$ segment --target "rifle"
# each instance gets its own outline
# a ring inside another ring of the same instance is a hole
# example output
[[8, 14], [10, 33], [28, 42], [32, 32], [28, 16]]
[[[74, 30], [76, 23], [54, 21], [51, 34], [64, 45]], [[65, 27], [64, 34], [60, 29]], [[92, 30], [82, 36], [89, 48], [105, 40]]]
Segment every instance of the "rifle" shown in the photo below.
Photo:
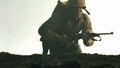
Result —
[[[102, 35], [110, 35], [114, 33], [112, 32], [108, 33], [88, 33], [87, 35], [90, 37], [99, 37], [100, 39], [99, 40], [95, 39], [93, 39], [91, 40], [97, 41], [101, 41], [103, 39], [99, 36]], [[74, 40], [78, 40], [83, 38], [85, 36], [82, 34], [77, 34], [73, 36], [72, 39]]]
[[[67, 48], [68, 48], [72, 45], [79, 42], [78, 41], [78, 40], [83, 38], [87, 35], [89, 36], [87, 37], [93, 37], [92, 41], [93, 40], [94, 41], [101, 41], [103, 39], [99, 36], [102, 35], [110, 35], [114, 33], [112, 32], [108, 33], [89, 33], [87, 34], [85, 35], [81, 33], [79, 34], [75, 34], [75, 35], [70, 38], [72, 38], [71, 43], [68, 44]], [[94, 38], [94, 37], [99, 37], [99, 40], [95, 39]]]

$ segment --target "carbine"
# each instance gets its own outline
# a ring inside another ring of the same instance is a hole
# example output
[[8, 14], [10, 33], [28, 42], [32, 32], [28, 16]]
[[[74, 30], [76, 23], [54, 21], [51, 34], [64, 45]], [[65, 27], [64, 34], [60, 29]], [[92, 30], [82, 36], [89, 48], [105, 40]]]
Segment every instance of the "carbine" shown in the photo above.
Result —
[[[100, 39], [99, 40], [95, 39], [92, 40], [96, 41], [101, 41], [103, 39], [99, 36], [102, 35], [110, 35], [114, 33], [112, 32], [108, 33], [88, 33], [87, 35], [90, 37], [99, 37]], [[72, 37], [73, 40], [78, 40], [83, 38], [84, 36], [84, 35], [80, 33], [81, 34], [77, 34], [73, 36]]]

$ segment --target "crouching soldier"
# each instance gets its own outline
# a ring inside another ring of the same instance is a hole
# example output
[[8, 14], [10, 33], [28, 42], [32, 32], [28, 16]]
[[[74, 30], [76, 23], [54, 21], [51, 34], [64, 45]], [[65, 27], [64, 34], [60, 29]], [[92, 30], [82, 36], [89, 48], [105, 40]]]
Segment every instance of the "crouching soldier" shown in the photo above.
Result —
[[53, 55], [60, 54], [58, 55], [71, 54], [81, 54], [82, 52], [78, 43], [78, 40], [74, 40], [73, 37], [75, 35], [80, 33], [78, 32], [81, 32], [83, 37], [82, 38], [83, 42], [85, 46], [92, 46], [94, 42], [92, 39], [93, 39], [93, 37], [89, 37], [88, 34], [88, 33], [92, 33], [93, 32], [92, 29], [91, 22], [87, 14], [83, 13], [83, 9], [85, 9], [85, 12], [86, 10], [89, 15], [89, 12], [84, 8], [86, 8], [85, 1], [86, 0], [68, 0], [67, 2], [63, 3], [59, 1], [58, 2], [58, 3], [51, 17], [44, 23], [42, 25], [39, 29], [38, 32], [41, 36], [41, 40], [43, 43], [43, 55], [47, 55], [48, 49], [50, 50], [50, 54], [55, 54]]

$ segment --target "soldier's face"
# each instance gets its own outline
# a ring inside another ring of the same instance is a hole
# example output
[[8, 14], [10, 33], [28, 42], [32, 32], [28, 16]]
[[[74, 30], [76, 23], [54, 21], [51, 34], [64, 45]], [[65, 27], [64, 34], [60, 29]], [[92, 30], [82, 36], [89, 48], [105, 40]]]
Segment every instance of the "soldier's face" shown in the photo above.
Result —
[[82, 11], [82, 9], [80, 8], [76, 8], [74, 12], [75, 16], [79, 16]]
[[72, 10], [72, 16], [76, 18], [79, 18], [82, 12], [82, 8], [77, 7], [73, 9]]

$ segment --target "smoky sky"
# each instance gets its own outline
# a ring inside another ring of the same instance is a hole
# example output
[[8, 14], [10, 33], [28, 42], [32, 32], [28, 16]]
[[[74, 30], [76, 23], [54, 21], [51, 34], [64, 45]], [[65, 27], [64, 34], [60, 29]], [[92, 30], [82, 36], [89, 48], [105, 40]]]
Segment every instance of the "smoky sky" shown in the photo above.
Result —
[[[32, 0], [0, 0], [0, 51], [10, 52], [11, 53], [26, 54], [30, 54], [35, 52], [40, 53], [41, 53], [41, 44], [39, 40], [40, 38], [40, 36], [39, 36], [37, 31], [41, 24], [50, 17], [51, 13], [47, 13], [51, 11], [52, 12], [54, 8], [49, 8], [54, 5], [54, 7], [56, 2], [52, 3], [51, 1], [47, 1], [50, 3], [46, 3], [46, 1], [40, 0], [34, 0], [36, 1]], [[51, 5], [48, 4], [51, 3]], [[44, 5], [44, 9], [43, 7]], [[46, 11], [47, 10], [49, 11]]]

